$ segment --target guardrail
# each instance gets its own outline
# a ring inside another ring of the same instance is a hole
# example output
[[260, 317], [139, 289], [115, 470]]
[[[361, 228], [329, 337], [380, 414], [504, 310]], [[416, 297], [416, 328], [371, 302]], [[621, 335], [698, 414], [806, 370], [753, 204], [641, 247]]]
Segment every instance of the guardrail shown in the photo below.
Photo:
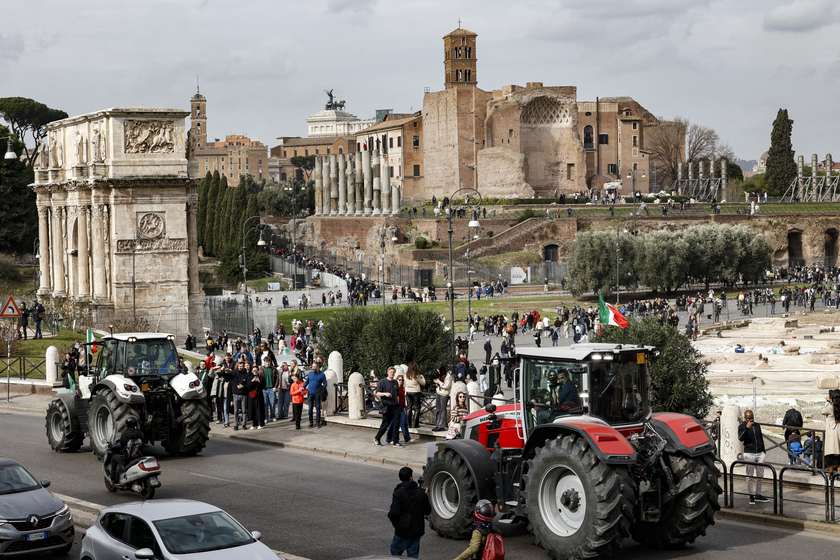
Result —
[[8, 360], [4, 357], [0, 357], [0, 376], [15, 376], [21, 379], [33, 378], [42, 379], [46, 378], [46, 358], [37, 358], [30, 356], [18, 356], [11, 356], [11, 360]]

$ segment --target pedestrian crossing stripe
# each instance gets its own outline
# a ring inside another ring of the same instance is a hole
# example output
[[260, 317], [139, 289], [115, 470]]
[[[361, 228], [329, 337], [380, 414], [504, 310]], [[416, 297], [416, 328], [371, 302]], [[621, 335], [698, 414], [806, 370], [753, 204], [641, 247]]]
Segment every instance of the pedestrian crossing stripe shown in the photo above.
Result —
[[0, 313], [0, 317], [5, 318], [10, 318], [21, 317], [22, 315], [13, 297], [9, 297], [5, 305]]

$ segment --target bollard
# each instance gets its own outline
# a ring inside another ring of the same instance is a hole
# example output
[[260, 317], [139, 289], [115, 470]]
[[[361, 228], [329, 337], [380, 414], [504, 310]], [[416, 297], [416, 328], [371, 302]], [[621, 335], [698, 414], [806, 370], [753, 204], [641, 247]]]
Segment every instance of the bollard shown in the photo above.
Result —
[[722, 411], [721, 417], [720, 434], [721, 439], [720, 452], [720, 457], [725, 465], [730, 465], [732, 462], [743, 458], [743, 443], [738, 440], [738, 427], [741, 421], [741, 408], [737, 405], [731, 404], [725, 406]]
[[470, 396], [474, 398], [469, 398], [470, 406], [470, 413], [483, 409], [483, 395], [480, 389], [479, 383], [475, 381], [471, 381], [467, 384], [467, 388]]
[[328, 394], [326, 402], [322, 402], [322, 414], [327, 417], [334, 416], [336, 415], [336, 408], [335, 404], [336, 392], [336, 385], [338, 377], [337, 372], [332, 369], [327, 369], [325, 373]]
[[60, 357], [58, 349], [54, 346], [49, 346], [46, 351], [45, 357], [46, 361], [46, 380], [49, 384], [53, 384], [57, 382], [59, 378], [58, 371], [58, 364], [60, 361]]
[[365, 394], [363, 386], [365, 383], [365, 377], [359, 372], [353, 372], [348, 379], [348, 411], [350, 420], [361, 420], [365, 409]]
[[340, 352], [334, 351], [329, 354], [328, 359], [327, 368], [333, 370], [337, 375], [337, 381], [342, 383], [344, 379], [343, 364], [343, 357]]

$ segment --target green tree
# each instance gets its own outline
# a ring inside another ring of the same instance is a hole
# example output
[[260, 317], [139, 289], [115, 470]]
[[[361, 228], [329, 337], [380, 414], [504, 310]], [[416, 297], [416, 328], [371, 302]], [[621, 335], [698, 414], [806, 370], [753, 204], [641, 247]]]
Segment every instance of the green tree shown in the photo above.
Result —
[[643, 237], [637, 248], [635, 264], [635, 268], [643, 285], [648, 286], [654, 289], [669, 292], [683, 284], [692, 271], [692, 262], [689, 258], [689, 244], [683, 235], [665, 231], [653, 231]]
[[323, 336], [318, 341], [324, 355], [336, 350], [342, 354], [345, 372], [368, 372], [372, 370], [380, 377], [385, 375], [387, 367], [397, 364], [417, 363], [421, 372], [429, 378], [440, 364], [451, 362], [451, 335], [445, 331], [443, 323], [436, 312], [415, 306], [388, 306], [382, 311], [361, 307], [352, 307], [335, 314], [326, 325]]
[[295, 178], [299, 180], [308, 179], [314, 169], [316, 156], [314, 155], [307, 156], [293, 156], [289, 161], [295, 168]]
[[230, 244], [241, 248], [242, 233], [242, 227], [243, 219], [245, 212], [247, 202], [245, 194], [240, 191], [239, 186], [228, 190], [232, 191], [232, 201], [229, 206], [228, 227]]
[[689, 340], [670, 325], [660, 325], [655, 317], [647, 317], [639, 321], [631, 321], [629, 327], [625, 329], [607, 326], [603, 327], [603, 341], [611, 343], [654, 345], [660, 352], [659, 357], [650, 360], [649, 369], [652, 407], [655, 412], [676, 412], [686, 414], [699, 418], [705, 418], [713, 404], [713, 398], [709, 390], [706, 376], [708, 372], [706, 364], [701, 361], [699, 351], [694, 348]]
[[617, 242], [620, 260], [618, 277], [622, 286], [635, 286], [637, 279], [634, 264], [638, 238], [631, 235], [617, 235], [609, 230], [583, 231], [577, 235], [570, 249], [568, 264], [568, 286], [571, 292], [576, 295], [601, 292], [606, 296], [615, 293], [616, 284]]
[[[10, 160], [0, 159], [0, 214], [3, 218], [0, 222], [0, 252], [10, 253], [17, 252], [29, 252], [38, 233], [38, 221], [35, 192], [27, 186], [35, 181], [33, 168], [18, 159]], [[10, 134], [6, 127], [0, 125], [0, 136], [6, 136]]]
[[[24, 144], [23, 148], [27, 165], [32, 165], [41, 150], [43, 140], [47, 135], [45, 127], [48, 123], [69, 117], [67, 113], [61, 110], [52, 109], [42, 103], [28, 98], [18, 97], [0, 98], [0, 118], [8, 122], [13, 132]], [[25, 145], [28, 134], [34, 143], [34, 148], [31, 150]]]
[[207, 197], [209, 186], [212, 181], [212, 176], [209, 171], [208, 171], [205, 177], [200, 183], [198, 189], [199, 200], [198, 205], [197, 226], [198, 224], [198, 242], [200, 246], [205, 247], [205, 229], [207, 214]]
[[782, 196], [790, 186], [796, 177], [797, 172], [794, 152], [791, 139], [793, 120], [788, 117], [787, 109], [779, 109], [772, 129], [770, 146], [766, 162], [767, 192], [773, 196]]
[[208, 191], [207, 200], [207, 210], [205, 236], [205, 245], [204, 249], [206, 254], [216, 256], [215, 250], [218, 225], [218, 218], [215, 211], [218, 196], [221, 183], [221, 178], [218, 171], [215, 171]]
[[225, 198], [229, 189], [228, 185], [227, 178], [222, 174], [219, 186], [219, 192], [217, 193], [214, 214], [215, 233], [214, 238], [214, 255], [220, 254], [227, 240], [227, 229], [223, 227], [224, 221], [224, 215], [226, 210], [225, 205]]

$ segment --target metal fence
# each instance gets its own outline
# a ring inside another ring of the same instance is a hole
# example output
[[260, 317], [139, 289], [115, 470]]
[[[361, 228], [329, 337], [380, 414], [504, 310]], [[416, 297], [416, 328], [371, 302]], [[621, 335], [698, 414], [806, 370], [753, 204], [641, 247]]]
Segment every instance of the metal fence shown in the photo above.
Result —
[[275, 331], [277, 327], [277, 304], [256, 303], [256, 298], [250, 297], [251, 301], [247, 304], [247, 315], [246, 310], [245, 295], [231, 295], [229, 296], [211, 296], [205, 297], [203, 321], [204, 328], [214, 333], [224, 331], [234, 336], [248, 336], [256, 327], [264, 334]]
[[10, 360], [3, 356], [0, 359], [0, 377], [16, 377], [20, 379], [35, 378], [42, 379], [46, 378], [46, 359], [29, 356], [11, 356]]

